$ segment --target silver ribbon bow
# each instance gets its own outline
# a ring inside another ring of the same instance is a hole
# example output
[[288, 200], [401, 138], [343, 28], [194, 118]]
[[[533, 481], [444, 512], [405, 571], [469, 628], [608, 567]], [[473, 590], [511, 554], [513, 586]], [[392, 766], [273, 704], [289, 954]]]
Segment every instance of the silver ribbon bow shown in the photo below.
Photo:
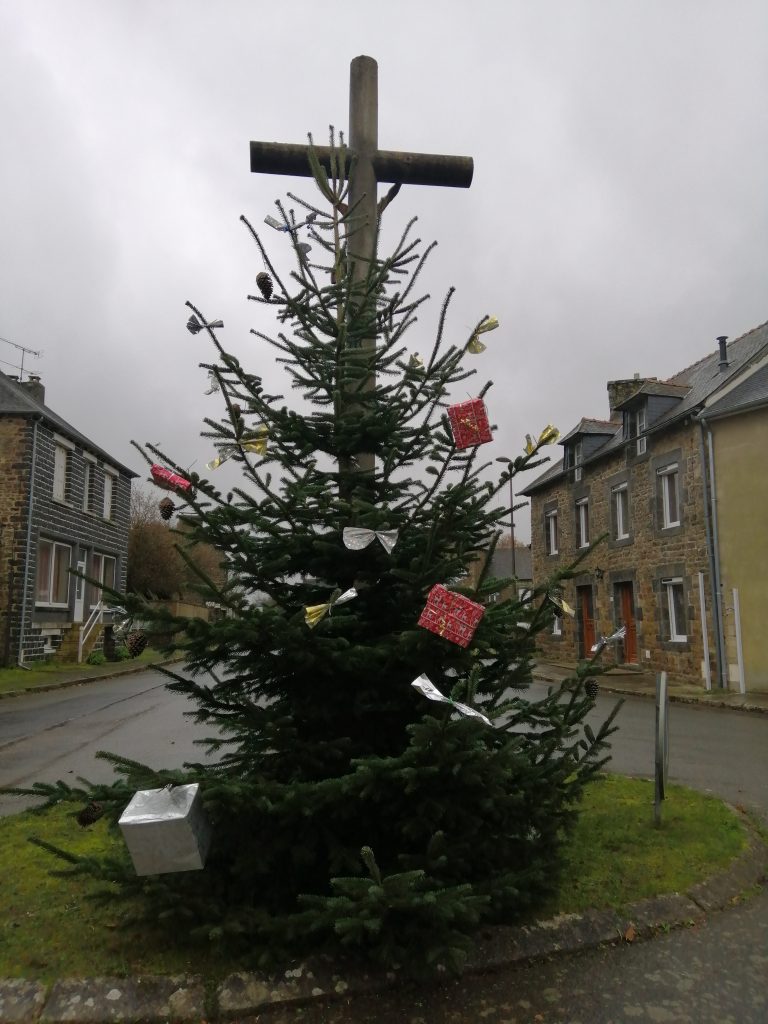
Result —
[[361, 550], [367, 547], [377, 538], [387, 553], [391, 554], [398, 541], [398, 530], [376, 531], [367, 528], [357, 527], [344, 527], [343, 532], [343, 543], [349, 550]]
[[493, 724], [489, 718], [475, 709], [462, 703], [454, 701], [444, 695], [436, 688], [425, 674], [422, 674], [410, 684], [426, 697], [431, 700], [448, 704], [454, 709], [463, 715], [480, 719], [487, 725], [492, 726]]
[[187, 323], [187, 328], [192, 334], [196, 334], [205, 328], [214, 329], [223, 328], [223, 323], [221, 320], [217, 320], [207, 323], [201, 322], [195, 315], [191, 315]]
[[595, 654], [600, 652], [610, 643], [625, 639], [626, 633], [626, 624], [607, 637], [602, 635], [600, 638], [591, 648], [591, 653]]

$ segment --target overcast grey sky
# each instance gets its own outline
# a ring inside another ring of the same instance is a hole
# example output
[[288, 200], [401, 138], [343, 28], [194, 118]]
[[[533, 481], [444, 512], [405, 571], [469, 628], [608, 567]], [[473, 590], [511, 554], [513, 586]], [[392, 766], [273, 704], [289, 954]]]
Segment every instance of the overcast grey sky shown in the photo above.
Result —
[[[198, 436], [202, 415], [219, 415], [197, 363], [210, 357], [206, 341], [185, 331], [187, 298], [227, 325], [221, 338], [271, 384], [279, 379], [269, 352], [247, 333], [251, 327], [269, 330], [269, 312], [245, 301], [261, 262], [238, 217], [261, 221], [288, 188], [312, 197], [311, 183], [249, 173], [249, 139], [303, 142], [308, 130], [325, 142], [328, 124], [347, 129], [349, 61], [364, 52], [379, 63], [379, 143], [382, 148], [472, 155], [476, 173], [470, 190], [406, 187], [389, 209], [389, 223], [399, 226], [416, 213], [421, 237], [441, 243], [423, 283], [435, 298], [412, 336], [411, 349], [426, 350], [445, 290], [458, 286], [450, 324], [458, 342], [485, 312], [502, 321], [477, 363], [480, 381], [494, 379], [487, 405], [499, 428], [491, 455], [519, 453], [525, 434], [554, 421], [564, 433], [583, 415], [607, 417], [605, 380], [639, 374], [666, 377], [716, 348], [716, 335], [737, 336], [768, 319], [768, 4], [763, 0], [475, 0], [394, 0], [381, 5], [359, 0], [280, 0], [0, 0], [0, 336], [45, 353], [26, 365], [45, 379], [48, 404], [121, 460], [141, 471], [129, 439], [160, 441], [179, 463], [203, 465], [213, 452]], [[16, 351], [0, 343], [0, 359], [14, 360]], [[270, 238], [279, 264], [282, 238]]]

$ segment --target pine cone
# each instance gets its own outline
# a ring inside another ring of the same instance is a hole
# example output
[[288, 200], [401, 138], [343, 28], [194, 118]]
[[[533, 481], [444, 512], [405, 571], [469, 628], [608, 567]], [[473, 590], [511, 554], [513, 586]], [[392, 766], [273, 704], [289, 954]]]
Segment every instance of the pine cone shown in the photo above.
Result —
[[102, 805], [94, 801], [92, 801], [76, 815], [76, 820], [79, 825], [84, 828], [93, 824], [103, 816], [104, 812]]
[[263, 271], [256, 276], [256, 283], [263, 297], [267, 300], [271, 298], [273, 291], [273, 283], [269, 274]]
[[175, 504], [167, 497], [160, 501], [158, 507], [163, 520], [169, 520], [175, 510]]
[[131, 657], [137, 657], [143, 652], [147, 645], [147, 638], [144, 632], [139, 630], [135, 630], [128, 634], [126, 641], [126, 646]]
[[597, 698], [599, 691], [599, 685], [595, 679], [590, 678], [586, 680], [585, 687], [585, 691], [587, 696], [594, 700]]

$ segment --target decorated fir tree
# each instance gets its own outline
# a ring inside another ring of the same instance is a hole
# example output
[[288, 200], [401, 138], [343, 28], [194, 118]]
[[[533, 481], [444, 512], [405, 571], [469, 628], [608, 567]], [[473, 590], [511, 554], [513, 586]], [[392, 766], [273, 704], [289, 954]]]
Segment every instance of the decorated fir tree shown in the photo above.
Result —
[[[262, 962], [334, 945], [363, 951], [383, 963], [460, 963], [477, 923], [515, 920], [556, 884], [560, 853], [584, 786], [603, 762], [609, 722], [595, 736], [583, 720], [594, 704], [579, 676], [540, 700], [526, 696], [538, 631], [552, 625], [557, 579], [525, 599], [489, 600], [510, 582], [487, 578], [491, 554], [510, 513], [503, 500], [511, 475], [541, 463], [540, 448], [557, 437], [549, 427], [516, 460], [497, 459], [484, 401], [491, 385], [484, 384], [471, 402], [457, 402], [453, 392], [481, 367], [482, 337], [497, 323], [486, 315], [460, 340], [448, 323], [450, 293], [436, 314], [415, 291], [426, 256], [408, 224], [392, 254], [353, 267], [348, 242], [357, 229], [357, 209], [348, 207], [344, 146], [333, 148], [330, 176], [312, 156], [318, 203], [293, 196], [268, 219], [270, 242], [292, 247], [296, 268], [288, 278], [278, 274], [262, 236], [243, 218], [262, 262], [256, 295], [264, 361], [274, 352], [303, 405], [266, 393], [257, 365], [245, 366], [225, 350], [222, 330], [193, 305], [188, 327], [209, 335], [214, 357], [203, 367], [222, 401], [221, 418], [205, 421], [213, 456], [207, 475], [190, 474], [153, 446], [143, 449], [157, 482], [169, 489], [184, 526], [179, 548], [194, 572], [196, 542], [220, 551], [227, 582], [198, 570], [199, 593], [226, 613], [211, 622], [173, 617], [129, 595], [128, 606], [184, 652], [187, 668], [168, 685], [194, 702], [196, 719], [210, 729], [209, 760], [168, 772], [110, 756], [121, 782], [86, 791], [117, 819], [134, 790], [198, 781], [214, 836], [204, 871], [136, 878], [127, 861], [98, 868], [129, 891], [144, 890], [150, 915], [205, 940], [248, 946]], [[222, 461], [239, 465], [242, 481], [229, 492], [219, 491], [216, 472]], [[51, 799], [82, 799], [84, 792], [39, 786]], [[480, 572], [470, 587], [468, 570], [480, 558]]]

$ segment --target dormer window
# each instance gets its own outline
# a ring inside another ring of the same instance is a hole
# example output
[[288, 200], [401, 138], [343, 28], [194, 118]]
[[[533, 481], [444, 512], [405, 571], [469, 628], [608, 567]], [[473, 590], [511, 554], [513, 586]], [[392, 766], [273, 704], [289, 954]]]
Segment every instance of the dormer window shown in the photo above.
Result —
[[646, 435], [647, 423], [647, 408], [645, 402], [625, 412], [625, 436], [629, 439], [633, 439], [636, 452], [638, 456], [645, 454], [647, 449], [647, 439]]
[[574, 482], [580, 482], [582, 479], [583, 467], [583, 442], [579, 440], [574, 443], [573, 448]]

